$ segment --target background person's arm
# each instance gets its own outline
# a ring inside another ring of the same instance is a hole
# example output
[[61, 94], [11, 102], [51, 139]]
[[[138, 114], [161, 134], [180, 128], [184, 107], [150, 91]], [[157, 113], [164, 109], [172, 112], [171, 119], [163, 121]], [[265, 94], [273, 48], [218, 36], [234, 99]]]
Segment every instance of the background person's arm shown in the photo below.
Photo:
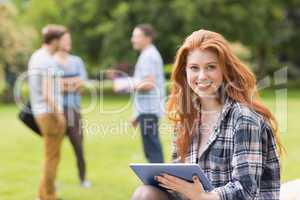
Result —
[[84, 63], [80, 57], [76, 57], [73, 59], [77, 59], [74, 62], [76, 61], [76, 65], [78, 68], [78, 76], [61, 78], [61, 88], [62, 92], [80, 92], [84, 83], [88, 78], [87, 77], [87, 72], [86, 72]]
[[79, 91], [83, 84], [83, 82], [80, 76], [74, 76], [76, 77], [71, 77], [61, 78], [60, 83], [61, 87], [61, 91], [64, 92], [72, 92]]
[[155, 77], [151, 75], [145, 77], [141, 80], [137, 78], [131, 77], [126, 77], [114, 79], [114, 81], [113, 88], [115, 92], [126, 91], [126, 92], [139, 91], [143, 91], [145, 92], [153, 90], [155, 87]]
[[136, 81], [134, 84], [134, 90], [138, 91], [142, 91], [147, 92], [153, 90], [156, 86], [156, 77], [157, 63], [155, 59], [148, 55], [149, 56], [145, 56], [143, 60], [139, 69], [139, 77], [134, 77], [136, 80], [136, 78], [140, 81]]
[[139, 91], [143, 91], [145, 92], [153, 90], [155, 87], [155, 79], [154, 75], [148, 75], [144, 77], [145, 78], [135, 84], [134, 86], [134, 90]]
[[88, 79], [88, 77], [84, 62], [83, 61], [80, 57], [76, 57], [78, 58], [79, 76], [81, 80], [79, 84], [78, 82], [78, 90], [76, 91], [81, 92], [82, 92], [82, 91], [84, 84]]
[[58, 81], [56, 80], [54, 80], [54, 78], [50, 76], [44, 76], [42, 82], [42, 94], [45, 101], [53, 112], [56, 113], [61, 113], [62, 111], [60, 107], [58, 105], [59, 102], [55, 102], [55, 98], [56, 99], [53, 93], [54, 88], [54, 81]]

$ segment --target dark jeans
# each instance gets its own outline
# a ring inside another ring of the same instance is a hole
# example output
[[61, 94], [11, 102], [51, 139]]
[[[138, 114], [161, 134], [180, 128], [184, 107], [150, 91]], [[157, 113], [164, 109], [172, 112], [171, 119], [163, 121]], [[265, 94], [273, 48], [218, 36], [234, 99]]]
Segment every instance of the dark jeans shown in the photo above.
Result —
[[162, 149], [159, 137], [158, 124], [158, 117], [154, 114], [143, 114], [139, 115], [138, 119], [140, 126], [142, 138], [143, 143], [144, 153], [147, 159], [150, 163], [162, 163], [164, 162]]
[[69, 138], [73, 148], [76, 158], [77, 162], [78, 172], [80, 180], [81, 181], [85, 180], [86, 166], [83, 151], [83, 133], [81, 123], [81, 114], [76, 109], [69, 107], [64, 107], [64, 113], [66, 120], [67, 127], [66, 128], [66, 133]]

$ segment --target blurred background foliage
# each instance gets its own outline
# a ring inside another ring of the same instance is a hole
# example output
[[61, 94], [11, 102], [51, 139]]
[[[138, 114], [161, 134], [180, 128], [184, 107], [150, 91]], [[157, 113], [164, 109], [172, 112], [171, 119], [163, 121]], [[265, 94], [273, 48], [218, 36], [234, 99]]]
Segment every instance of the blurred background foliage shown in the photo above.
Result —
[[248, 63], [255, 72], [259, 78], [269, 75], [280, 68], [288, 66], [289, 81], [297, 80], [300, 73], [300, 0], [253, 0], [249, 1], [223, 0], [155, 0], [148, 1], [134, 0], [91, 0], [87, 1], [77, 0], [10, 0], [0, 1], [0, 62], [3, 80], [0, 86], [5, 91], [13, 86], [15, 77], [26, 69], [28, 59], [33, 50], [39, 47], [41, 42], [40, 33], [41, 28], [49, 23], [57, 23], [66, 25], [71, 30], [74, 46], [73, 53], [82, 57], [86, 64], [90, 77], [97, 77], [100, 70], [113, 66], [121, 65], [133, 67], [138, 53], [132, 50], [130, 40], [132, 30], [138, 23], [151, 23], [157, 29], [157, 36], [155, 43], [159, 49], [164, 59], [166, 76], [169, 77], [172, 69], [172, 64], [176, 51], [186, 36], [192, 32], [201, 28], [212, 30], [221, 33], [231, 42], [231, 46], [241, 59]]

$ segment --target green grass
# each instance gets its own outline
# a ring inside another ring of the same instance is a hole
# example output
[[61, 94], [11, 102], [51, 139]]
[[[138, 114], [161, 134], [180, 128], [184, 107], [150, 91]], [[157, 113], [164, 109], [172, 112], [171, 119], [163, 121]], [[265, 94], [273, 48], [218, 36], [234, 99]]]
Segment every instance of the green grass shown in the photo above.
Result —
[[[100, 114], [100, 103], [91, 112], [84, 114], [85, 124], [85, 149], [87, 164], [88, 179], [92, 180], [93, 186], [89, 189], [79, 188], [74, 156], [68, 140], [64, 140], [62, 155], [57, 182], [59, 186], [58, 195], [68, 200], [100, 200], [104, 199], [115, 200], [120, 200], [129, 199], [134, 189], [140, 182], [129, 168], [128, 164], [132, 162], [145, 162], [138, 130], [134, 130], [130, 127], [122, 129], [119, 122], [125, 123], [130, 118], [131, 112], [131, 105], [121, 113], [111, 114]], [[18, 110], [15, 105], [1, 105], [0, 106], [0, 126], [1, 130], [0, 151], [0, 200], [27, 200], [35, 198], [36, 193], [41, 172], [42, 150], [42, 144], [41, 139], [31, 133], [16, 117]], [[298, 120], [299, 115], [300, 99], [299, 91], [289, 91], [288, 106], [288, 127], [287, 132], [282, 134], [283, 141], [286, 147], [288, 154], [283, 161], [282, 181], [284, 181], [300, 178], [299, 168], [300, 164], [300, 159], [299, 155], [300, 151], [299, 144], [300, 138]], [[170, 158], [170, 136], [171, 130], [169, 125], [165, 119], [161, 122], [161, 136], [163, 144], [165, 156], [169, 162]], [[104, 99], [104, 109], [118, 109], [127, 103], [127, 97], [109, 97]], [[263, 95], [266, 103], [273, 111], [275, 108], [274, 93], [268, 92]], [[88, 100], [84, 99], [84, 107], [88, 105]]]

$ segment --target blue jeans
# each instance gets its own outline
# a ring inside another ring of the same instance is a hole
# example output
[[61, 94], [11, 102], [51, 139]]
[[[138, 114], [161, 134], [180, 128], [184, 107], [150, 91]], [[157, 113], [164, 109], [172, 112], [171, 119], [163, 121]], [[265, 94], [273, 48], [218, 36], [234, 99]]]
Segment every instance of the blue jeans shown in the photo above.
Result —
[[158, 122], [158, 117], [154, 114], [140, 114], [138, 118], [138, 119], [140, 126], [143, 144], [144, 153], [147, 159], [150, 163], [162, 163], [164, 162], [162, 149], [161, 144], [159, 137]]

